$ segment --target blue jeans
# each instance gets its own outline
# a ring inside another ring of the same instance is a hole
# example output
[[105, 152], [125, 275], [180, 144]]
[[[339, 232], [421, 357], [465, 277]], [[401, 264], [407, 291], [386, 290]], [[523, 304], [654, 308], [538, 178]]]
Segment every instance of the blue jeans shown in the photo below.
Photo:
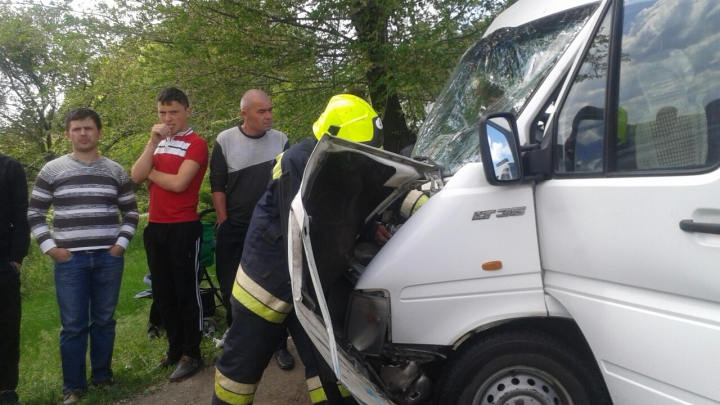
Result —
[[110, 255], [107, 250], [86, 251], [73, 252], [71, 259], [54, 265], [54, 277], [62, 327], [60, 334], [60, 348], [63, 377], [63, 394], [75, 390], [85, 390], [87, 386], [86, 358], [89, 334], [90, 342], [91, 377], [93, 384], [113, 378], [111, 366], [115, 335], [116, 322], [113, 317], [118, 300], [125, 258]]

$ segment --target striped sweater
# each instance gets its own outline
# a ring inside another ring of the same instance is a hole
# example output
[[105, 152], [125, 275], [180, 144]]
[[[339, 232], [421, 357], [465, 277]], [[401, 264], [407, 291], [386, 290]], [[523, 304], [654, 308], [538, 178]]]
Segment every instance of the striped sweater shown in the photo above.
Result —
[[[48, 163], [41, 169], [32, 191], [28, 212], [28, 221], [32, 231], [42, 251], [46, 252], [55, 246], [73, 251], [107, 249], [116, 244], [127, 247], [136, 230], [138, 222], [138, 213], [137, 206], [129, 177], [123, 167], [110, 159], [103, 157], [92, 163], [81, 162], [68, 154]], [[46, 219], [51, 204], [54, 208], [52, 234]], [[123, 218], [119, 227], [118, 210]]]

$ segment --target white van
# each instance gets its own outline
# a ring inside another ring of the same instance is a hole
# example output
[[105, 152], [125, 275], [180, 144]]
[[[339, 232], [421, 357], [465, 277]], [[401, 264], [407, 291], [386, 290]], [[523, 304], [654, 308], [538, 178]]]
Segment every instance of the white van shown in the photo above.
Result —
[[[290, 215], [288, 241], [296, 312], [318, 349], [342, 382], [362, 404], [656, 404], [720, 404], [720, 0], [520, 0], [496, 18], [481, 40], [465, 53], [420, 131], [412, 159], [334, 138], [323, 139], [312, 155]], [[411, 189], [422, 190], [430, 199], [406, 221], [389, 212]], [[362, 228], [379, 220], [395, 234], [383, 248], [356, 239]]]

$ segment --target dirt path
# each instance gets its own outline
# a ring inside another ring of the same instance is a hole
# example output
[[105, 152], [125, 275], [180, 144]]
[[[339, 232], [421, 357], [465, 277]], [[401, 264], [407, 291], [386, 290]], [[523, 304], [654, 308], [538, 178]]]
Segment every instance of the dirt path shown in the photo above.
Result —
[[[311, 405], [304, 376], [304, 368], [299, 361], [299, 357], [291, 339], [288, 343], [288, 348], [295, 357], [297, 366], [291, 371], [280, 370], [274, 358], [265, 371], [255, 396], [254, 405], [288, 404]], [[183, 405], [210, 404], [213, 392], [215, 368], [213, 365], [209, 365], [196, 375], [184, 381], [175, 383], [166, 383], [153, 392], [145, 394], [120, 402], [120, 404], [127, 405], [153, 404], [162, 405]]]

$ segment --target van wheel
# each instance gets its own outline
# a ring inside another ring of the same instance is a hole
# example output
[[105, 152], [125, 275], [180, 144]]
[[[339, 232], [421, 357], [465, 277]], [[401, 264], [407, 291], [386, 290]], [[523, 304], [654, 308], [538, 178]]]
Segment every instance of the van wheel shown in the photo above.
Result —
[[602, 377], [593, 365], [568, 345], [549, 334], [527, 331], [516, 331], [496, 334], [477, 341], [460, 350], [453, 362], [449, 364], [440, 381], [435, 394], [437, 404], [484, 405], [536, 405], [603, 405], [612, 403], [607, 395]]

